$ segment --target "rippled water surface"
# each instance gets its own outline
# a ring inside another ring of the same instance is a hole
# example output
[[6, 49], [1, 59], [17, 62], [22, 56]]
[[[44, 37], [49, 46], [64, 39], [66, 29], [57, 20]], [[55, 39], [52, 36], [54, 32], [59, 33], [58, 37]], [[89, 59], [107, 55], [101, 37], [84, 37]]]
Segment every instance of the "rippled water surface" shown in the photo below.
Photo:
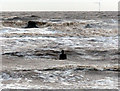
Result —
[[[118, 73], [119, 75], [118, 55], [120, 54], [118, 50], [118, 26], [119, 26], [117, 22], [116, 15], [113, 15], [109, 12], [102, 12], [107, 16], [101, 19], [102, 13], [97, 14], [100, 16], [93, 15], [98, 13], [97, 12], [92, 15], [92, 12], [88, 17], [88, 13], [72, 13], [66, 14], [65, 12], [61, 13], [59, 11], [59, 17], [57, 19], [58, 13], [54, 14], [55, 13], [49, 13], [45, 16], [43, 16], [44, 12], [40, 14], [36, 13], [35, 12], [36, 16], [31, 13], [24, 13], [14, 13], [13, 14], [7, 13], [3, 13], [3, 18], [2, 25], [0, 28], [0, 39], [2, 50], [1, 54], [2, 56], [2, 69], [0, 75], [0, 79], [1, 83], [0, 85], [2, 88], [29, 89], [35, 88], [54, 89], [65, 89], [63, 88], [72, 89], [86, 88], [91, 89], [91, 88], [102, 89], [118, 89]], [[37, 26], [40, 28], [24, 28], [30, 19], [37, 22]], [[67, 55], [67, 60], [59, 60], [59, 54], [63, 49]], [[88, 23], [90, 26], [88, 29], [86, 26]], [[47, 16], [52, 14], [53, 16]], [[86, 18], [82, 16], [87, 16]], [[79, 17], [77, 16], [81, 16], [81, 18]], [[52, 17], [54, 16], [57, 18]], [[41, 19], [40, 16], [38, 16], [41, 15]]]

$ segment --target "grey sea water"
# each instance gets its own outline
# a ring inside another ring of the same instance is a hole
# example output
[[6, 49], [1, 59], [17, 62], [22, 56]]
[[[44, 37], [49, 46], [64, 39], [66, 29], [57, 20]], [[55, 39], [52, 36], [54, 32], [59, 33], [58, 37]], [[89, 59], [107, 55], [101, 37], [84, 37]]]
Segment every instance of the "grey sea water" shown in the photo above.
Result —
[[[118, 48], [118, 25], [119, 27], [117, 16], [117, 12], [11, 12], [3, 12], [2, 15], [1, 22], [2, 24], [0, 28], [0, 37], [2, 52], [1, 51], [2, 61], [2, 66], [0, 78], [1, 84], [0, 83], [1, 89], [35, 89], [33, 88], [40, 89], [118, 89], [119, 84], [118, 83], [119, 66], [118, 61], [118, 57], [119, 53]], [[36, 21], [38, 28], [24, 28], [27, 24], [28, 21]], [[59, 55], [61, 50], [64, 50], [67, 55], [67, 60], [59, 60]], [[86, 26], [89, 25], [89, 27]]]

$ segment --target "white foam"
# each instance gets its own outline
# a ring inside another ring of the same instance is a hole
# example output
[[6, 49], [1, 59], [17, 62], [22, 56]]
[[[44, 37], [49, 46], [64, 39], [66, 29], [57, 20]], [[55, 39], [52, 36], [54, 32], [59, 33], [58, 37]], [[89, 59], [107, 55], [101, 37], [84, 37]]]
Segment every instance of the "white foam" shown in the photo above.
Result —
[[59, 32], [54, 30], [50, 30], [47, 28], [14, 28], [10, 27], [6, 27], [1, 29], [0, 28], [0, 33], [3, 34], [10, 33], [8, 34], [13, 33], [18, 33], [16, 34], [25, 33], [30, 33], [33, 34], [31, 33], [35, 34], [33, 33], [44, 34], [54, 34]]
[[[76, 47], [93, 47], [95, 46], [98, 47], [102, 46], [98, 44], [97, 43], [103, 44], [102, 45], [103, 47], [107, 47], [105, 48], [109, 47], [118, 48], [118, 37], [93, 37], [85, 38], [71, 37], [62, 37], [64, 38], [59, 38], [55, 41], [62, 44], [63, 44], [67, 46]], [[92, 40], [93, 38], [95, 41], [96, 42], [92, 43], [91, 44], [89, 40]], [[95, 43], [97, 44], [96, 45], [93, 44]]]
[[107, 89], [105, 88], [113, 89], [117, 89], [118, 87], [118, 82], [117, 84], [118, 80], [117, 79], [109, 77], [105, 77], [104, 79], [95, 80], [90, 83], [93, 84], [92, 88], [97, 88], [97, 89], [101, 87], [104, 89], [104, 88]]

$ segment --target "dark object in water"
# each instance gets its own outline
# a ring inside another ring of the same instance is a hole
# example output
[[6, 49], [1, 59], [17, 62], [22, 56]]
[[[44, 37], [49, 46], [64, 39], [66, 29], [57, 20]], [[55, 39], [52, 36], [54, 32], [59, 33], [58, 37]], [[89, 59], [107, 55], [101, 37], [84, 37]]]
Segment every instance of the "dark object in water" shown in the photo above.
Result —
[[64, 55], [64, 50], [62, 50], [60, 55], [59, 58], [61, 60], [67, 59], [67, 57], [65, 53]]
[[37, 17], [39, 16], [33, 15], [30, 16], [33, 17]]
[[87, 28], [91, 28], [93, 27], [89, 24], [88, 24], [84, 27]]
[[13, 52], [9, 53], [5, 53], [1, 55], [7, 55], [20, 57], [24, 57], [25, 55], [25, 54], [18, 52]]
[[37, 23], [33, 21], [29, 21], [27, 26], [24, 28], [38, 28], [36, 24]]

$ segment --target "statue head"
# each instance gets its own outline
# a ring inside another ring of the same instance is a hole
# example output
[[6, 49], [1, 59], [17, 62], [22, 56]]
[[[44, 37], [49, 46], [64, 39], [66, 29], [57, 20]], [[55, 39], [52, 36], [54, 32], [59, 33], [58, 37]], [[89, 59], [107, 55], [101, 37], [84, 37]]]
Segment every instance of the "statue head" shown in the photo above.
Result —
[[62, 50], [61, 53], [64, 54], [64, 50]]

